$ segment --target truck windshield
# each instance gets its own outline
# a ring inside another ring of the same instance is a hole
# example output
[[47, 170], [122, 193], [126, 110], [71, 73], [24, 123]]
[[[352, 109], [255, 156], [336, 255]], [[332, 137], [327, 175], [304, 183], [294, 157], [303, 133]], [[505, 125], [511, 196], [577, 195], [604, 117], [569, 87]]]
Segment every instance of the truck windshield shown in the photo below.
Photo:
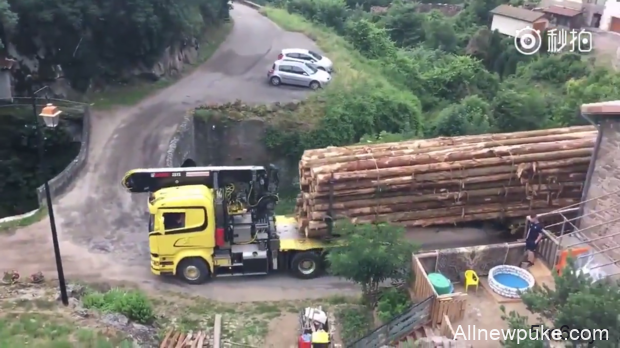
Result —
[[154, 230], [154, 215], [151, 214], [149, 217], [149, 223], [148, 228], [149, 232], [153, 232]]

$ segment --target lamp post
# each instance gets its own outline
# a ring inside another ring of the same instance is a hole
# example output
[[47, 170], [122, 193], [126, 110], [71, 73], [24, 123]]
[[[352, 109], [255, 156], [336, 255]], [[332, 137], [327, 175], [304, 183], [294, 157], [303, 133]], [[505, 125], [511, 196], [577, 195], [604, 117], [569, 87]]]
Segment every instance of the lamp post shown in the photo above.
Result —
[[47, 127], [54, 128], [58, 125], [61, 112], [57, 107], [51, 104], [47, 104], [43, 109], [41, 113], [37, 115], [37, 100], [36, 95], [43, 90], [47, 88], [47, 86], [33, 92], [33, 85], [32, 76], [27, 76], [28, 86], [31, 97], [32, 106], [38, 142], [39, 170], [40, 179], [44, 180], [44, 187], [53, 243], [56, 264], [58, 275], [59, 284], [62, 303], [66, 306], [68, 305], [68, 298], [64, 273], [60, 251], [50, 190], [48, 181], [45, 172], [45, 167], [44, 140], [43, 133], [39, 124], [39, 115], [42, 119]]

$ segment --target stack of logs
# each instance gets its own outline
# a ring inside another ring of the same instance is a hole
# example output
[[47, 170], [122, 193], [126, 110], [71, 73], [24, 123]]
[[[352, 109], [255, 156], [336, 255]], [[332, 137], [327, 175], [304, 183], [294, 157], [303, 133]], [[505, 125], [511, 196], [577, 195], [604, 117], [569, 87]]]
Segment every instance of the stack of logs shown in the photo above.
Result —
[[354, 223], [368, 223], [385, 222], [411, 227], [523, 217], [533, 212], [542, 213], [565, 207], [579, 202], [596, 137], [595, 127], [585, 126], [511, 133], [416, 140], [395, 143], [373, 144], [344, 147], [332, 147], [305, 151], [299, 164], [301, 193], [298, 197], [296, 209], [299, 227], [309, 237], [322, 237], [326, 235], [330, 206], [333, 220], [348, 219]]

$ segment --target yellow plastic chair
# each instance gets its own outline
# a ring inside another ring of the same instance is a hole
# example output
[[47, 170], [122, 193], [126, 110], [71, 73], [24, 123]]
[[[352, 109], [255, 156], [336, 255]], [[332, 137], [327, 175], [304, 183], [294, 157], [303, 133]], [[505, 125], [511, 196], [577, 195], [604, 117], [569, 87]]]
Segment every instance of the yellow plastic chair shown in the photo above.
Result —
[[470, 286], [475, 286], [476, 288], [476, 293], [478, 290], [479, 282], [479, 278], [474, 270], [468, 270], [466, 271], [465, 272], [465, 290], [467, 293], [469, 285]]

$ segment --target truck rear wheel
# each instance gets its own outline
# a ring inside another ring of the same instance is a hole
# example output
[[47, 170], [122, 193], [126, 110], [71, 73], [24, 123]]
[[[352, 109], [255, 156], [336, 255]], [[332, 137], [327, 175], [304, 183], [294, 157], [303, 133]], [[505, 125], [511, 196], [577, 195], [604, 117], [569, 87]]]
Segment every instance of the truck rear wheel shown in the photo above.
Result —
[[176, 276], [190, 284], [194, 284], [195, 285], [205, 283], [209, 279], [210, 275], [209, 267], [205, 261], [199, 258], [186, 258], [181, 261], [177, 268]]
[[308, 251], [298, 253], [294, 256], [291, 262], [291, 271], [294, 276], [301, 279], [311, 279], [315, 278], [319, 276], [321, 272], [321, 259], [320, 255], [315, 252]]

